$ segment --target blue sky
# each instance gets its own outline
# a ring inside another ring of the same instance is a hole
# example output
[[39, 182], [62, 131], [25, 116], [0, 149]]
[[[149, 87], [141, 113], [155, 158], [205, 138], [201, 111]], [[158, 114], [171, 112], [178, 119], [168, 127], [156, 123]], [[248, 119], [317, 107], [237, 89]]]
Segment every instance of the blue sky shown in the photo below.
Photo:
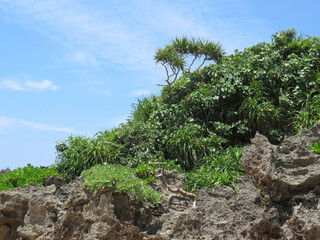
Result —
[[262, 41], [271, 42], [271, 35], [278, 31], [295, 27], [297, 32], [319, 37], [320, 31], [320, 0], [271, 0], [267, 1], [245, 0], [113, 0], [0, 0], [0, 169], [8, 167], [12, 169], [31, 163], [35, 166], [46, 166], [54, 163], [56, 155], [55, 150], [56, 141], [64, 140], [71, 135], [93, 135], [99, 131], [115, 127], [126, 120], [131, 112], [131, 105], [140, 97], [159, 93], [160, 87], [155, 83], [164, 83], [165, 71], [154, 63], [153, 56], [157, 49], [169, 43], [176, 36], [188, 35], [221, 43], [229, 55], [236, 49], [240, 50]]

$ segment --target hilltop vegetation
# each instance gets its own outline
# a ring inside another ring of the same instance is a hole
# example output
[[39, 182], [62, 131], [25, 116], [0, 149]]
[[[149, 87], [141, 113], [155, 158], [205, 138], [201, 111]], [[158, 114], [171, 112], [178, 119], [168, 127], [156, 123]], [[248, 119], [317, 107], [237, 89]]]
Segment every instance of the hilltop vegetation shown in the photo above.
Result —
[[[296, 30], [292, 29], [273, 34], [271, 43], [262, 42], [226, 57], [220, 44], [185, 38], [177, 39], [163, 49], [159, 49], [155, 56], [156, 61], [164, 64], [168, 77], [159, 96], [151, 96], [140, 99], [133, 106], [132, 113], [128, 122], [116, 128], [99, 132], [93, 138], [83, 137], [71, 137], [57, 144], [57, 158], [56, 169], [67, 179], [72, 180], [86, 170], [97, 164], [107, 163], [140, 169], [140, 173], [149, 168], [147, 161], [168, 162], [167, 169], [178, 169], [186, 175], [188, 182], [186, 190], [193, 192], [204, 186], [212, 188], [217, 185], [232, 185], [244, 171], [238, 164], [241, 155], [241, 148], [248, 143], [257, 131], [266, 136], [274, 144], [280, 143], [284, 138], [299, 133], [301, 129], [313, 126], [315, 122], [320, 120], [320, 37], [297, 36]], [[214, 60], [214, 64], [190, 72], [190, 68], [194, 61], [187, 68], [186, 57], [189, 53], [196, 59], [202, 56], [204, 61]], [[150, 176], [141, 174], [142, 179]], [[170, 68], [172, 73], [167, 72]]]

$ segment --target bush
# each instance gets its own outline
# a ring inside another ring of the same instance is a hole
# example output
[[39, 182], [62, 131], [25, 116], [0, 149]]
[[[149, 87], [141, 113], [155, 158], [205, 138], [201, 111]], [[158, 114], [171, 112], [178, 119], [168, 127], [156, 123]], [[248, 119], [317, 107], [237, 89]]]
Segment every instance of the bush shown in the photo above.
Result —
[[244, 174], [244, 169], [239, 166], [239, 161], [242, 155], [242, 152], [241, 148], [236, 147], [230, 148], [224, 151], [220, 151], [205, 158], [203, 164], [197, 168], [187, 173], [186, 174], [187, 183], [186, 190], [190, 192], [195, 193], [199, 189], [203, 187], [214, 188], [215, 186], [226, 185], [233, 186], [234, 188], [234, 183], [238, 180], [240, 176]]
[[82, 171], [88, 169], [93, 166], [97, 164], [101, 164], [105, 162], [110, 163], [120, 163], [121, 159], [121, 155], [122, 147], [111, 142], [108, 140], [113, 140], [115, 133], [114, 131], [99, 132], [94, 138], [84, 137], [76, 136], [78, 137], [70, 137], [65, 141], [61, 142], [56, 145], [56, 149], [58, 154], [56, 162], [57, 168], [60, 174], [62, 174], [69, 181], [74, 179], [81, 174]]
[[115, 188], [116, 192], [124, 193], [128, 193], [132, 192], [135, 193], [139, 200], [150, 200], [152, 203], [157, 204], [161, 202], [162, 194], [156, 191], [145, 181], [136, 177], [135, 176], [135, 172], [131, 168], [122, 166], [116, 166], [105, 164], [104, 166], [100, 165], [96, 165], [89, 169], [82, 172], [81, 176], [84, 177], [84, 185], [88, 189], [94, 191], [106, 187]]
[[54, 167], [42, 168], [33, 167], [30, 163], [26, 167], [22, 168], [17, 168], [16, 170], [2, 174], [0, 176], [0, 191], [7, 190], [23, 186], [28, 186], [31, 182], [39, 184], [43, 184], [46, 179], [50, 176], [54, 176], [58, 175], [58, 172]]

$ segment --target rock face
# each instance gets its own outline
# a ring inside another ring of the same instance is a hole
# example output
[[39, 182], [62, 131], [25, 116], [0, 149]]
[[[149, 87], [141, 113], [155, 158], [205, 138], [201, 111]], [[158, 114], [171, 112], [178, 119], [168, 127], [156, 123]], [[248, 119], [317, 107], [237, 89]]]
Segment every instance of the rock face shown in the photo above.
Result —
[[[192, 203], [189, 199], [167, 192], [159, 180], [154, 187], [163, 193], [164, 197], [161, 205], [155, 206], [147, 202], [136, 202], [134, 197], [115, 193], [113, 189], [105, 189], [92, 193], [81, 188], [83, 182], [81, 178], [70, 184], [65, 183], [63, 179], [58, 177], [49, 178], [45, 185], [36, 185], [0, 192], [0, 240], [19, 240], [102, 239], [118, 240], [161, 239], [181, 240], [186, 239], [258, 239], [320, 239], [320, 155], [316, 155], [309, 148], [315, 142], [320, 141], [320, 123], [309, 130], [304, 130], [300, 135], [284, 140], [281, 146], [272, 145], [264, 136], [257, 133], [250, 146], [244, 148], [240, 163], [246, 170], [248, 176], [244, 176], [236, 185], [236, 191], [229, 186], [216, 187], [214, 191], [207, 189], [198, 190], [196, 207], [192, 207]], [[182, 175], [174, 171], [167, 171], [166, 180], [168, 184], [180, 187], [185, 183]]]
[[309, 190], [314, 188], [320, 184], [320, 155], [314, 154], [310, 147], [316, 142], [320, 142], [320, 124], [318, 124], [309, 130], [303, 130], [301, 134], [284, 140], [281, 146], [272, 145], [266, 137], [258, 133], [256, 135], [251, 141], [252, 142], [251, 146], [243, 148], [243, 157], [240, 161], [240, 164], [247, 170], [247, 174], [253, 176], [256, 183], [269, 197], [270, 201], [277, 202], [290, 199], [294, 193]]
[[312, 128], [308, 130], [303, 130], [301, 134], [284, 140], [281, 146], [277, 146], [270, 144], [267, 138], [258, 133], [252, 140], [251, 146], [243, 148], [243, 156], [239, 163], [247, 170], [247, 174], [252, 176], [256, 185], [262, 189], [265, 195], [265, 200], [268, 204], [265, 211], [269, 216], [266, 215], [263, 220], [257, 223], [253, 229], [256, 235], [262, 234], [261, 230], [267, 222], [272, 228], [278, 232], [278, 235], [284, 239], [320, 239], [320, 155], [314, 154], [310, 147], [316, 142], [320, 142], [320, 122]]
[[[138, 205], [131, 201], [130, 198], [124, 195], [114, 193], [113, 189], [105, 189], [94, 194], [85, 190], [81, 190], [82, 180], [78, 179], [74, 182], [70, 184], [65, 184], [62, 178], [50, 178], [46, 186], [36, 185], [0, 192], [0, 239], [3, 240], [19, 239], [24, 240], [35, 240], [88, 239], [126, 239], [130, 240], [149, 239], [162, 239], [161, 237], [153, 236], [146, 238], [142, 230], [157, 229], [156, 222], [153, 224], [154, 219], [149, 219], [153, 214], [147, 212], [153, 211], [152, 205]], [[148, 227], [143, 229], [143, 225]], [[137, 228], [141, 225], [141, 229]]]
[[162, 219], [163, 224], [162, 229], [158, 232], [166, 236], [170, 239], [250, 239], [250, 232], [248, 231], [255, 220], [261, 220], [264, 212], [264, 205], [261, 203], [259, 194], [252, 182], [247, 176], [237, 185], [239, 192], [237, 193], [230, 187], [224, 186], [220, 187], [216, 187], [214, 191], [204, 188], [197, 192], [197, 207], [188, 209], [183, 211], [171, 210], [167, 213], [163, 214]]

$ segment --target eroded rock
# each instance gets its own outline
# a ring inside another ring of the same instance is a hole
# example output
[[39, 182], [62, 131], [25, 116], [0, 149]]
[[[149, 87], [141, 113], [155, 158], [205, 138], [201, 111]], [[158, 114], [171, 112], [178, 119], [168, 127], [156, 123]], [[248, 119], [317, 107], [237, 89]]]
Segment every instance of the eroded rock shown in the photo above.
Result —
[[252, 182], [249, 178], [245, 177], [237, 184], [238, 192], [235, 192], [233, 188], [225, 186], [220, 187], [216, 187], [214, 191], [206, 188], [200, 190], [197, 194], [197, 207], [188, 209], [182, 212], [177, 212], [173, 210], [167, 213], [162, 216], [164, 223], [160, 233], [167, 236], [171, 239], [248, 239], [250, 236], [249, 228], [251, 223], [257, 220], [261, 220], [264, 212], [264, 205], [261, 203], [259, 194]]
[[[0, 197], [0, 240], [14, 240], [19, 239], [27, 240], [78, 239], [108, 239], [112, 240], [121, 239], [135, 240], [144, 239], [164, 239], [159, 236], [147, 236], [143, 228], [138, 228], [134, 223], [139, 221], [141, 226], [147, 226], [145, 221], [149, 221], [149, 227], [151, 224], [151, 212], [155, 207], [151, 204], [148, 208], [150, 212], [148, 216], [143, 217], [135, 202], [131, 200], [128, 196], [115, 193], [113, 189], [106, 189], [93, 193], [82, 189], [83, 180], [79, 177], [76, 181], [70, 184], [62, 184], [60, 179], [55, 180], [51, 179], [54, 184], [46, 186], [38, 185], [34, 184], [29, 186], [1, 192]], [[147, 207], [140, 203], [140, 207], [145, 210]], [[138, 221], [135, 216], [140, 216]]]
[[[250, 146], [243, 149], [243, 156], [240, 160], [240, 164], [246, 169], [247, 174], [252, 176], [254, 181], [264, 192], [266, 201], [269, 202], [266, 208], [266, 213], [273, 209], [274, 214], [264, 216], [262, 221], [255, 224], [251, 231], [254, 236], [265, 236], [262, 239], [276, 238], [276, 236], [270, 236], [270, 232], [278, 232], [277, 238], [282, 239], [320, 239], [320, 182], [320, 155], [314, 154], [310, 147], [316, 142], [320, 142], [320, 122], [312, 128], [303, 130], [301, 134], [284, 140], [281, 146], [271, 145], [267, 138], [262, 135], [257, 133]], [[276, 230], [272, 229], [269, 233], [262, 230], [268, 228], [268, 225], [271, 221], [278, 223], [272, 225], [280, 227]]]
[[314, 188], [320, 184], [320, 155], [314, 154], [310, 148], [314, 142], [320, 142], [320, 123], [319, 123], [309, 130], [303, 130], [301, 134], [284, 140], [281, 146], [272, 145], [265, 136], [258, 133], [255, 136], [251, 141], [251, 145], [243, 149], [243, 156], [240, 160], [240, 165], [245, 168], [247, 174], [253, 176], [255, 183], [262, 189], [272, 202], [277, 202], [290, 199], [295, 193], [307, 191]]

